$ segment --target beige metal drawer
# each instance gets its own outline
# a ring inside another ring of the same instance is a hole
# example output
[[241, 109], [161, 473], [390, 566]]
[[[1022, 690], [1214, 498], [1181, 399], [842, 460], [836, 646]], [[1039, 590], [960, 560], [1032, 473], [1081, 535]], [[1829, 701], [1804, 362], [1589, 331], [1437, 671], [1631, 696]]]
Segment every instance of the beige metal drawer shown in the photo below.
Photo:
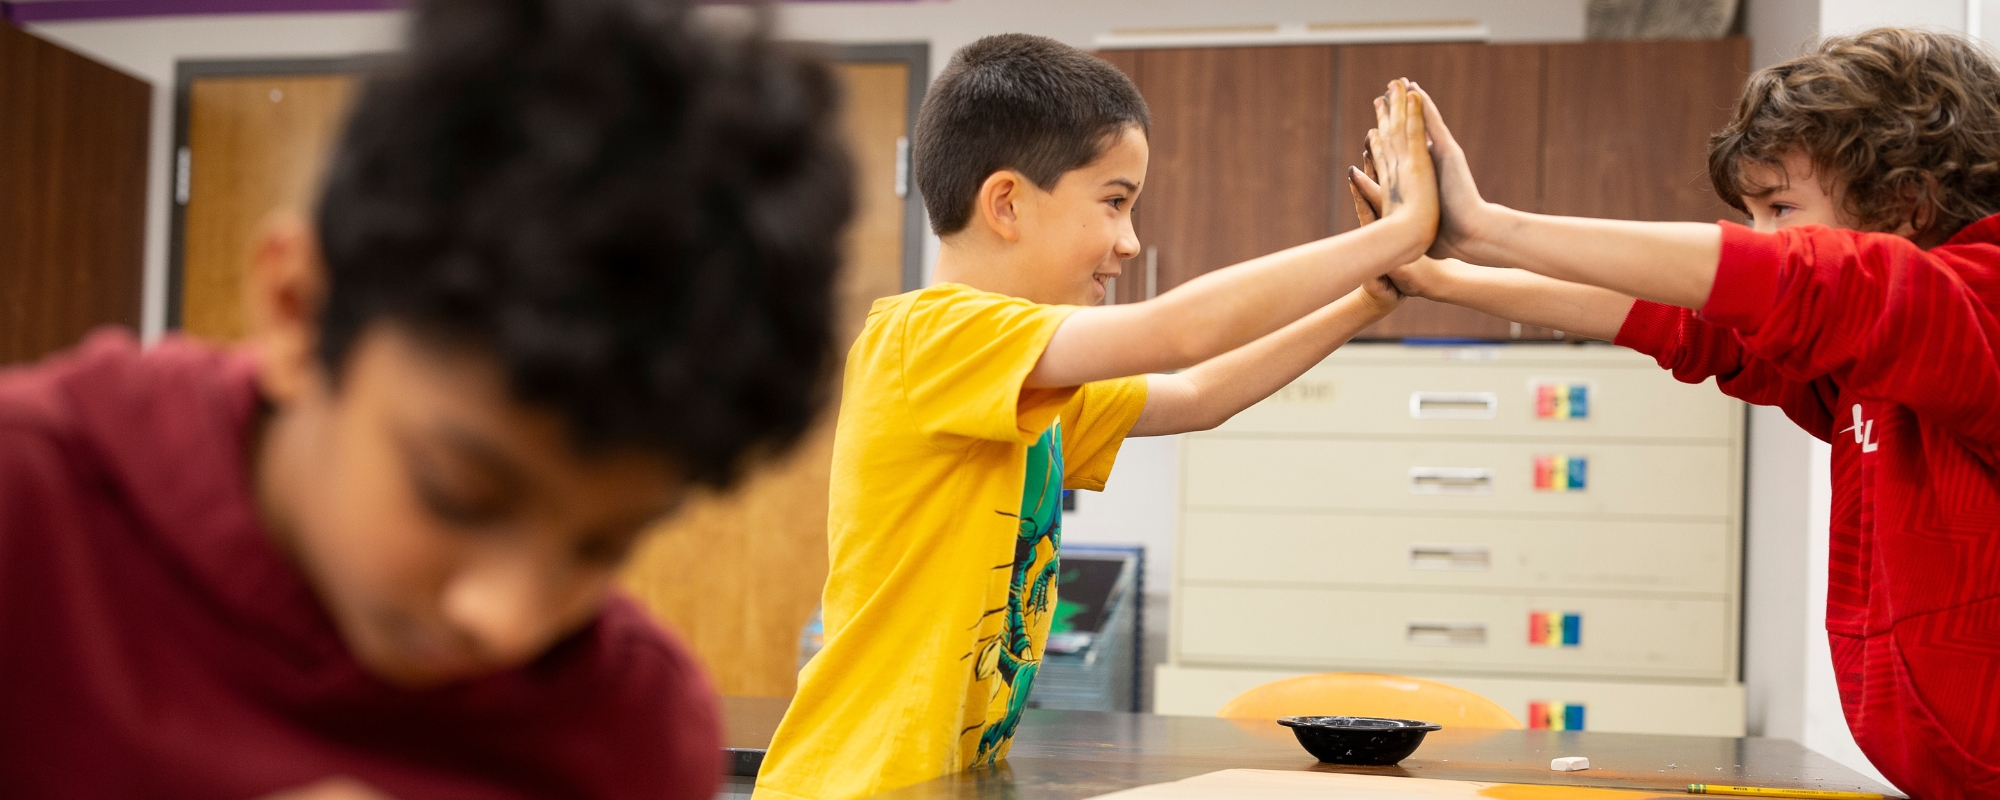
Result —
[[[1474, 677], [1461, 674], [1412, 674], [1472, 691], [1505, 707], [1524, 722], [1533, 703], [1576, 703], [1587, 707], [1585, 730], [1603, 732], [1740, 737], [1745, 734], [1744, 688], [1735, 682], [1685, 683], [1529, 678]], [[1155, 714], [1211, 717], [1237, 695], [1268, 682], [1307, 674], [1303, 671], [1205, 667], [1164, 664], [1155, 670]]]
[[1733, 590], [1738, 572], [1731, 526], [1726, 522], [1541, 519], [1469, 519], [1445, 517], [1298, 513], [1187, 512], [1178, 556], [1182, 581], [1472, 589], [1493, 588], [1555, 592], [1569, 590], [1697, 593], [1724, 596]]
[[[1711, 383], [1684, 385], [1646, 359], [1620, 359], [1621, 366], [1551, 363], [1519, 365], [1496, 362], [1439, 362], [1423, 365], [1330, 359], [1219, 428], [1219, 432], [1443, 436], [1447, 437], [1527, 437], [1727, 440], [1741, 428], [1740, 403], [1721, 394]], [[1571, 414], [1568, 402], [1552, 407], [1538, 402], [1542, 392], [1577, 393], [1584, 416], [1554, 416]]]
[[[1555, 674], [1726, 680], [1731, 674], [1730, 605], [1722, 600], [1681, 600], [1475, 593], [1182, 586], [1175, 600], [1178, 614], [1177, 660], [1183, 663], [1250, 666], [1287, 666], [1394, 671], [1437, 669], [1476, 670], [1510, 674]], [[1577, 646], [1535, 646], [1529, 641], [1532, 613], [1577, 614], [1581, 628]]]
[[[1728, 444], [1644, 444], [1398, 441], [1394, 440], [1293, 440], [1205, 436], [1183, 442], [1185, 510], [1353, 510], [1564, 515], [1644, 515], [1728, 519], [1736, 500], [1732, 487], [1740, 481], [1735, 450]], [[1537, 489], [1539, 459], [1584, 460], [1582, 488]]]

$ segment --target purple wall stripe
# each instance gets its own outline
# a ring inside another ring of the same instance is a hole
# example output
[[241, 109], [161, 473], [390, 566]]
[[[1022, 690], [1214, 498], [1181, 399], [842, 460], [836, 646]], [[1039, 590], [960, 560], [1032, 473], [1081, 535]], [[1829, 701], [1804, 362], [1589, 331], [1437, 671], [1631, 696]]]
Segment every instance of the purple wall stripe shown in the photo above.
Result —
[[163, 16], [259, 13], [291, 13], [345, 11], [372, 11], [400, 8], [406, 4], [401, 0], [37, 0], [33, 2], [0, 3], [7, 18], [19, 23], [72, 20]]
[[[401, 8], [407, 4], [406, 0], [30, 0], [26, 2], [0, 2], [0, 17], [19, 23], [160, 16], [361, 11], [375, 11]], [[922, 2], [926, 0], [788, 0], [792, 2]], [[696, 0], [705, 4], [737, 3], [742, 0]]]

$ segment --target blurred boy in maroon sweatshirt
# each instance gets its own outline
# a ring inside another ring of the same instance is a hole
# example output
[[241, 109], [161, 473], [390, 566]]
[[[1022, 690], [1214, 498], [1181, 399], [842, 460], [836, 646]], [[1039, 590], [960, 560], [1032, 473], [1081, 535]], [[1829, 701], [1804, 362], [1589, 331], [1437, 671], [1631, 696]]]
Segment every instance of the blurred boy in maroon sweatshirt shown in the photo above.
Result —
[[0, 375], [0, 792], [10, 797], [253, 798], [276, 792], [416, 798], [710, 798], [722, 769], [717, 713], [698, 663], [612, 588], [617, 568], [648, 523], [672, 511], [693, 485], [728, 486], [753, 456], [787, 448], [814, 417], [828, 368], [836, 240], [850, 207], [847, 165], [833, 123], [834, 87], [825, 68], [786, 54], [761, 32], [724, 36], [697, 31], [686, 4], [672, 0], [434, 0], [415, 9], [410, 54], [367, 83], [331, 167], [315, 220], [277, 219], [262, 233], [248, 281], [252, 346], [232, 353], [174, 338], [145, 353], [123, 332], [99, 333], [76, 350]]
[[[1403, 291], [1632, 347], [1691, 384], [1714, 378], [1723, 393], [1774, 407], [1831, 447], [1833, 492], [1826, 626], [1847, 723], [1865, 755], [1899, 788], [1919, 798], [2000, 797], [2000, 572], [2000, 181], [2000, 67], [1983, 47], [1954, 35], [1887, 27], [1824, 41], [1812, 52], [1752, 75], [1734, 120], [1711, 140], [1710, 169], [1715, 190], [1754, 226], [1606, 221], [1520, 213], [1481, 200], [1460, 149], [1439, 119], [1431, 123], [1445, 208], [1434, 253], [1467, 261], [1425, 259], [1391, 274]], [[1364, 196], [1376, 192], [1364, 176], [1355, 176]]]

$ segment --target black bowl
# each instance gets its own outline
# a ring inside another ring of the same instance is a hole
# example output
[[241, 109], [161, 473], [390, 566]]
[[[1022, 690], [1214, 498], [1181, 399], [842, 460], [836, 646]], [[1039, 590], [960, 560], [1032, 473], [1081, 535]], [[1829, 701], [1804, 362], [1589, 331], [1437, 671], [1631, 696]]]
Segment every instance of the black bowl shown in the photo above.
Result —
[[1411, 720], [1364, 717], [1329, 716], [1307, 716], [1279, 718], [1278, 724], [1290, 727], [1303, 747], [1322, 762], [1352, 765], [1386, 766], [1396, 764], [1413, 753], [1420, 745], [1427, 732], [1442, 729], [1440, 724]]

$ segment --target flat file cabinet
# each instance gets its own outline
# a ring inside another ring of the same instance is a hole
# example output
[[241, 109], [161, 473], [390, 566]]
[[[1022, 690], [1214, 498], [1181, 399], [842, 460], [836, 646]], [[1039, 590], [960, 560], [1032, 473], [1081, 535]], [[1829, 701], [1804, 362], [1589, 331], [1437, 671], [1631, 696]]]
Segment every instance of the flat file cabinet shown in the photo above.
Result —
[[1237, 692], [1276, 677], [1324, 671], [1386, 672], [1434, 678], [1487, 694], [1533, 726], [1634, 732], [1742, 735], [1743, 713], [1739, 674], [1744, 407], [1709, 385], [1682, 385], [1645, 355], [1607, 344], [1522, 344], [1467, 347], [1350, 344], [1283, 390], [1214, 431], [1188, 435], [1181, 446], [1181, 510], [1169, 659], [1157, 676], [1157, 712], [1211, 714]]

